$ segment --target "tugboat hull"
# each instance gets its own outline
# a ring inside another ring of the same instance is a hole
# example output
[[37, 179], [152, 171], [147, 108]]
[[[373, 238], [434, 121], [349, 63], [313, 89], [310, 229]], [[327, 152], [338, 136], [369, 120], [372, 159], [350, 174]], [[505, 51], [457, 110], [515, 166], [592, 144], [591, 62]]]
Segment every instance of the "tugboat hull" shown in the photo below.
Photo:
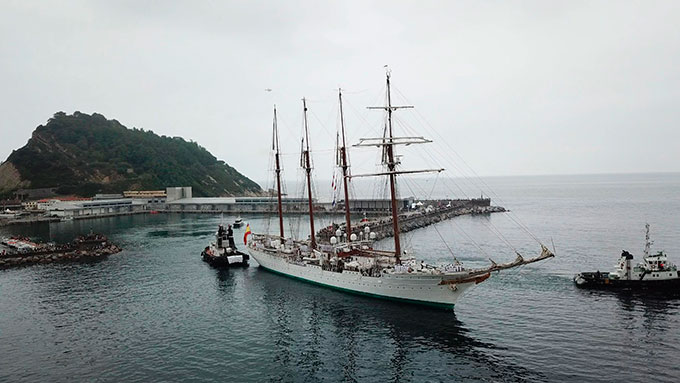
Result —
[[595, 272], [583, 272], [575, 275], [573, 279], [577, 287], [587, 289], [604, 289], [608, 290], [625, 289], [655, 290], [676, 291], [680, 291], [680, 271], [675, 271], [671, 272], [667, 272], [671, 278], [655, 280], [651, 279], [630, 279], [632, 280], [610, 278], [608, 271], [601, 273]]
[[212, 243], [201, 252], [201, 259], [214, 267], [223, 267], [248, 266], [249, 255], [237, 250], [234, 242], [232, 229], [230, 225], [226, 228], [221, 223], [216, 234], [216, 242]]
[[237, 251], [229, 255], [210, 255], [204, 251], [201, 255], [203, 260], [210, 265], [214, 267], [245, 267], [249, 266], [248, 262], [249, 260], [249, 256], [248, 254]]

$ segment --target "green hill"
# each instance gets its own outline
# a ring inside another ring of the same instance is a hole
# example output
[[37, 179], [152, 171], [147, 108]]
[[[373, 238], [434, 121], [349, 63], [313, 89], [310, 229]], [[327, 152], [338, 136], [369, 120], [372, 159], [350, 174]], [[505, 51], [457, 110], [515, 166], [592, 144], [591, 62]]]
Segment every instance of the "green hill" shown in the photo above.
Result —
[[0, 194], [21, 188], [36, 188], [57, 187], [58, 193], [90, 196], [96, 193], [117, 193], [127, 190], [158, 190], [170, 186], [192, 186], [194, 196], [214, 196], [255, 195], [263, 192], [259, 186], [223, 161], [217, 159], [203, 147], [178, 137], [159, 136], [152, 132], [134, 128], [128, 129], [115, 120], [109, 120], [97, 113], [90, 115], [78, 112], [70, 116], [60, 111], [44, 125], [38, 126], [25, 146], [13, 152], [0, 167]]

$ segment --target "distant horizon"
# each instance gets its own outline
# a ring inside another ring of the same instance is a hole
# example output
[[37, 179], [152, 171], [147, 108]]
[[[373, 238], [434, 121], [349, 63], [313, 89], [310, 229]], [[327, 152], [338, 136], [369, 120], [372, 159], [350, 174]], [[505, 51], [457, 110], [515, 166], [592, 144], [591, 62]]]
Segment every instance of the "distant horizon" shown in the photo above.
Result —
[[[544, 174], [522, 174], [500, 175], [479, 175], [478, 178], [492, 178], [515, 177], [551, 177], [574, 176], [596, 176], [619, 175], [680, 175], [680, 171], [651, 171], [647, 172], [622, 172], [584, 173]], [[440, 178], [459, 179], [474, 178], [476, 177], [467, 177], [457, 176], [447, 177], [441, 176]], [[298, 180], [287, 178], [282, 180], [287, 183], [291, 183], [298, 182]], [[423, 180], [432, 179], [432, 177], [421, 177], [418, 178], [414, 177], [410, 177], [410, 179], [421, 179]], [[331, 178], [322, 178], [316, 177], [317, 180], [322, 181], [331, 181]], [[267, 180], [260, 180], [252, 179], [254, 181], [262, 186], [262, 182]]]

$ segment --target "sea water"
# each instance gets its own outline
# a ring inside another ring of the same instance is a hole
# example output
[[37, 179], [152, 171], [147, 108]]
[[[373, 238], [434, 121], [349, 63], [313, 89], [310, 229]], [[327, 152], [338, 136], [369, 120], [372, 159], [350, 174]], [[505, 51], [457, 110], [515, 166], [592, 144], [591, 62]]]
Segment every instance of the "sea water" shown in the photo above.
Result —
[[[578, 290], [570, 278], [579, 271], [610, 270], [624, 248], [639, 259], [644, 245], [644, 223], [651, 223], [653, 250], [665, 250], [676, 263], [680, 263], [680, 174], [640, 174], [490, 178], [483, 181], [493, 191], [492, 202], [512, 210], [510, 214], [463, 216], [409, 233], [404, 239], [406, 249], [429, 263], [451, 263], [454, 257], [468, 266], [487, 265], [489, 258], [499, 263], [514, 260], [517, 251], [527, 257], [538, 255], [540, 248], [534, 237], [557, 251], [555, 259], [496, 274], [464, 296], [451, 312], [355, 296], [306, 284], [261, 270], [253, 260], [249, 268], [217, 270], [200, 261], [199, 252], [211, 241], [219, 221], [231, 222], [235, 217], [203, 215], [144, 215], [0, 228], [0, 235], [21, 234], [42, 240], [65, 241], [92, 230], [106, 234], [125, 250], [98, 262], [39, 265], [0, 271], [0, 381], [20, 382], [69, 381], [356, 381], [367, 382], [476, 381], [677, 381], [680, 368], [680, 299], [677, 294], [670, 297]], [[254, 231], [276, 231], [276, 221], [264, 216], [243, 216]], [[434, 196], [448, 196], [452, 190], [430, 180], [419, 184]], [[285, 226], [305, 236], [306, 221], [291, 218]], [[343, 221], [343, 217], [320, 217], [316, 227]], [[245, 229], [236, 229], [237, 244]], [[389, 239], [378, 245], [390, 248]], [[402, 195], [410, 192], [401, 184]]]

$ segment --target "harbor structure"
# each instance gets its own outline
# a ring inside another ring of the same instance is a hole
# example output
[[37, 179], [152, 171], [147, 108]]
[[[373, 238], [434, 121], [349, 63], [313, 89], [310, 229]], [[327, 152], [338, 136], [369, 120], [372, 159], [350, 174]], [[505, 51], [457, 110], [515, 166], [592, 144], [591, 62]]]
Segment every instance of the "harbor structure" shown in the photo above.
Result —
[[150, 190], [148, 191], [124, 191], [122, 195], [126, 198], [145, 199], [165, 199], [167, 196], [167, 190]]
[[[162, 207], [164, 211], [175, 212], [213, 212], [218, 213], [222, 212], [227, 213], [267, 213], [276, 212], [278, 201], [277, 197], [249, 197], [206, 197], [184, 198], [166, 202]], [[281, 197], [281, 204], [284, 212], [289, 213], [298, 213], [302, 212], [306, 213], [305, 207], [307, 204], [307, 198], [291, 198]], [[314, 205], [316, 209], [322, 209], [324, 208], [315, 201]]]
[[48, 216], [52, 217], [69, 218], [73, 218], [93, 216], [115, 215], [128, 214], [137, 211], [141, 211], [145, 210], [145, 203], [135, 203], [134, 199], [122, 199], [91, 200], [89, 201], [52, 201], [43, 208]]
[[[192, 187], [169, 187], [164, 191], [159, 190], [141, 191], [126, 191], [120, 194], [96, 194], [92, 199], [72, 196], [44, 198], [39, 200], [25, 201], [22, 205], [23, 211], [15, 211], [5, 217], [11, 223], [35, 222], [58, 219], [77, 219], [156, 212], [172, 213], [237, 214], [273, 214], [279, 210], [286, 214], [308, 214], [310, 205], [317, 214], [349, 214], [363, 216], [381, 217], [389, 214], [392, 207], [390, 199], [371, 198], [349, 200], [346, 205], [343, 199], [338, 203], [323, 201], [312, 198], [311, 205], [309, 198], [278, 196], [193, 197]], [[427, 211], [431, 213], [448, 210], [452, 207], [459, 208], [490, 207], [491, 202], [489, 198], [421, 200], [412, 196], [398, 199], [395, 205], [399, 212]]]
[[166, 190], [166, 201], [168, 202], [175, 201], [181, 199], [188, 199], [192, 198], [192, 187], [167, 187]]

